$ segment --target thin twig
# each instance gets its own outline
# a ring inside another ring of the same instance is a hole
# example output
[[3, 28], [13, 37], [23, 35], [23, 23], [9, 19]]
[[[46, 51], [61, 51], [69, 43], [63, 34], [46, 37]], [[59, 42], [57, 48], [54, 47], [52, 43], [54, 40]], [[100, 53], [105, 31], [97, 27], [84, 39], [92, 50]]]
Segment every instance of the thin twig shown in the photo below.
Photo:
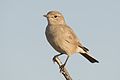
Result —
[[[65, 78], [67, 80], [72, 80], [72, 79], [66, 68], [64, 67], [65, 68], [61, 70], [61, 72]], [[56, 56], [55, 61], [59, 66], [59, 68], [62, 64], [62, 63], [58, 57], [57, 58]]]

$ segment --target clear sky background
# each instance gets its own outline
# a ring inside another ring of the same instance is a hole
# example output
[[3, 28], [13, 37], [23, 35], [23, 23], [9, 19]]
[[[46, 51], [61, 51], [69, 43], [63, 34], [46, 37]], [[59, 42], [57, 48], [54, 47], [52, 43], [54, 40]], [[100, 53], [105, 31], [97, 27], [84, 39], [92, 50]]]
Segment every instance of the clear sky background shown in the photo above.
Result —
[[[44, 13], [45, 15], [48, 11], [53, 10], [57, 10], [63, 13], [64, 16], [66, 21], [69, 26], [71, 26], [76, 33], [79, 38], [86, 47], [90, 49], [90, 53], [100, 61], [100, 63], [98, 64], [92, 64], [89, 62], [84, 58], [78, 54], [76, 54], [71, 57], [66, 65], [73, 79], [74, 80], [120, 80], [120, 24], [120, 0], [0, 0], [0, 80], [64, 80], [64, 77], [59, 73], [59, 69], [57, 65], [52, 62], [52, 57], [57, 54], [58, 54], [49, 44], [46, 39], [45, 34], [45, 29], [47, 25], [47, 21], [43, 16]], [[66, 58], [66, 56], [61, 56], [62, 60]]]

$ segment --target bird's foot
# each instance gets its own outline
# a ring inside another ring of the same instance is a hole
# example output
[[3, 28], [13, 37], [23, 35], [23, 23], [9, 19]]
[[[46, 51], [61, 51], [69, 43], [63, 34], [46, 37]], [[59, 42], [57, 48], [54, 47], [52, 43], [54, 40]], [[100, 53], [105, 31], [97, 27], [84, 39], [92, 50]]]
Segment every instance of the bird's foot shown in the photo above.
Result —
[[56, 60], [57, 56], [54, 56], [52, 60], [55, 64]]
[[60, 67], [60, 72], [64, 72], [65, 63], [64, 65], [63, 63]]

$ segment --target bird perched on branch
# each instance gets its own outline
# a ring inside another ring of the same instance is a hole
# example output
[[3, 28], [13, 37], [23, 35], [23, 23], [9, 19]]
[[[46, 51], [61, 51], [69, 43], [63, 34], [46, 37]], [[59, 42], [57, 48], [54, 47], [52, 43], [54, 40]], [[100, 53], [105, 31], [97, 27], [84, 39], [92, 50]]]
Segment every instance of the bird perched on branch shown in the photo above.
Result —
[[45, 14], [44, 17], [46, 17], [48, 22], [48, 24], [46, 28], [45, 35], [46, 33], [46, 37], [48, 41], [54, 49], [60, 53], [61, 54], [57, 54], [59, 55], [54, 56], [53, 60], [54, 62], [55, 58], [63, 54], [66, 54], [67, 56], [67, 58], [65, 62], [61, 67], [62, 68], [64, 67], [68, 59], [71, 55], [75, 53], [79, 53], [92, 63], [99, 63], [98, 60], [97, 61], [94, 57], [93, 58], [90, 54], [88, 49], [82, 45], [80, 41], [75, 34], [71, 28], [67, 25], [63, 16], [60, 12], [56, 11], [49, 11], [46, 16]]

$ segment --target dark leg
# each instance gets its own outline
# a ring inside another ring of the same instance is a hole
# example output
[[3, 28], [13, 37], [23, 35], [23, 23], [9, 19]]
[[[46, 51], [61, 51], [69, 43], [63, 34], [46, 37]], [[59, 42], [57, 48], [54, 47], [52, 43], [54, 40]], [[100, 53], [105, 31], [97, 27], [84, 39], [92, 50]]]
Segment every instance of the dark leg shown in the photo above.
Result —
[[67, 59], [66, 59], [64, 64], [63, 65], [65, 66], [68, 60], [69, 56], [67, 54]]
[[60, 70], [61, 72], [64, 68], [64, 67], [66, 64], [68, 60], [69, 56], [67, 54], [67, 59], [66, 59], [64, 64], [60, 66]]
[[60, 54], [54, 56], [53, 58], [53, 62], [56, 62], [56, 57], [57, 57], [63, 54], [64, 53], [60, 53]]

